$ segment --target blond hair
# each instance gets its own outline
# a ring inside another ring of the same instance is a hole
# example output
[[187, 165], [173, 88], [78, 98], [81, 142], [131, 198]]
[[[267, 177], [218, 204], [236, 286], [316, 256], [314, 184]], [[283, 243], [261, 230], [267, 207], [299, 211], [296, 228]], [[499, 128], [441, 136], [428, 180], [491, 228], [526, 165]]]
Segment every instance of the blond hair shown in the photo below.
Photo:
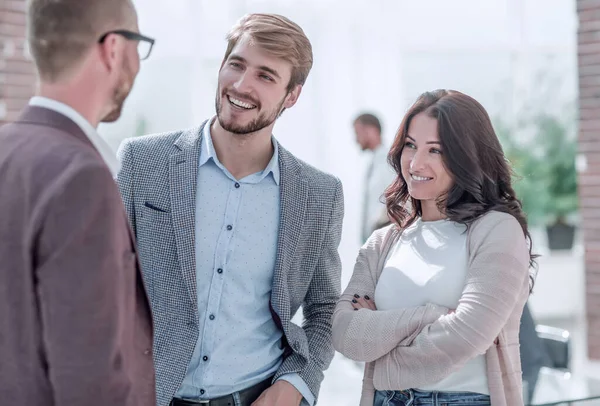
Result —
[[245, 34], [249, 35], [253, 43], [274, 56], [285, 60], [292, 64], [292, 71], [288, 88], [290, 92], [296, 85], [304, 85], [313, 64], [312, 46], [302, 29], [298, 25], [287, 18], [276, 14], [248, 14], [240, 19], [229, 32], [226, 37], [228, 44], [223, 63], [227, 60], [233, 49]]
[[135, 10], [131, 0], [29, 0], [29, 5], [27, 19], [29, 48], [39, 74], [42, 79], [51, 82], [56, 81], [76, 65], [93, 45], [98, 41], [100, 36], [109, 30], [119, 28], [128, 22]]

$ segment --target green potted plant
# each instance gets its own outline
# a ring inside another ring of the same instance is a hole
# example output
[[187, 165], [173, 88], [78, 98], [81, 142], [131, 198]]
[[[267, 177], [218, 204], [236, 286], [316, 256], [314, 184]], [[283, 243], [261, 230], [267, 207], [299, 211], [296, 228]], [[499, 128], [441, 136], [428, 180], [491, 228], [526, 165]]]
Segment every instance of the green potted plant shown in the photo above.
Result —
[[541, 168], [543, 173], [548, 194], [544, 210], [547, 224], [548, 245], [551, 250], [570, 249], [573, 244], [576, 227], [568, 222], [568, 218], [578, 210], [577, 175], [575, 163], [577, 148], [577, 141], [574, 134], [569, 125], [555, 116], [546, 114], [540, 114], [535, 121], [537, 131], [535, 138], [536, 144], [541, 147], [544, 164]]
[[516, 136], [518, 131], [512, 130], [502, 119], [496, 119], [494, 127], [503, 147], [504, 153], [510, 163], [513, 170], [513, 187], [517, 196], [521, 202], [529, 224], [534, 226], [543, 224], [545, 220], [545, 210], [549, 196], [543, 169], [544, 161], [539, 150], [535, 148], [531, 141], [526, 138]]
[[534, 226], [545, 226], [548, 240], [548, 247], [552, 250], [570, 249], [573, 244], [576, 227], [569, 222], [569, 217], [578, 210], [577, 177], [575, 163], [577, 144], [574, 134], [567, 121], [560, 120], [557, 116], [545, 113], [541, 113], [527, 120], [523, 119], [517, 129], [513, 130], [501, 120], [496, 120], [495, 126], [506, 156], [510, 162], [515, 173], [513, 184], [517, 196], [521, 201], [529, 223]]

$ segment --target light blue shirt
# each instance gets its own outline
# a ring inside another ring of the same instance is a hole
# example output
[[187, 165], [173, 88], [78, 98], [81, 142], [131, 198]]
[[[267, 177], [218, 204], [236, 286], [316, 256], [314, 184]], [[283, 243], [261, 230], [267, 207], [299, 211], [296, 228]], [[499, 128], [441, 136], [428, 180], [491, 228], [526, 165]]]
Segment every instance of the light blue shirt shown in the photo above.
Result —
[[[274, 154], [266, 168], [262, 171], [237, 180], [219, 161], [214, 148], [210, 132], [211, 120], [205, 125], [200, 153], [197, 184], [195, 237], [196, 273], [199, 316], [199, 337], [185, 378], [176, 396], [185, 399], [212, 399], [248, 388], [274, 375], [283, 361], [282, 333], [273, 320], [269, 306], [275, 265], [280, 213], [278, 144], [273, 140]], [[315, 399], [307, 385], [298, 374], [288, 374], [281, 377], [295, 386], [304, 397], [303, 404], [313, 405]]]

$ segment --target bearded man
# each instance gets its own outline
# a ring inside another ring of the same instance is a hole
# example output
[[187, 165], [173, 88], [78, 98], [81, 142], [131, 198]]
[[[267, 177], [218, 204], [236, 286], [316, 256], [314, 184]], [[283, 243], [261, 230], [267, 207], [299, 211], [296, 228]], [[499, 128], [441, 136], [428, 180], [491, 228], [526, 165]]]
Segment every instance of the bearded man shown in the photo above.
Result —
[[[118, 152], [123, 166], [117, 179], [138, 243], [144, 278], [148, 287], [155, 324], [155, 353], [158, 406], [208, 405], [213, 406], [291, 406], [314, 405], [325, 370], [332, 361], [331, 318], [340, 290], [341, 265], [338, 253], [343, 217], [343, 191], [339, 180], [304, 163], [285, 150], [271, 134], [276, 121], [284, 110], [295, 105], [312, 65], [312, 46], [300, 27], [283, 16], [268, 14], [254, 14], [243, 17], [229, 32], [226, 52], [219, 71], [215, 116], [194, 129], [127, 139]], [[302, 328], [290, 321], [301, 305], [305, 321]]]

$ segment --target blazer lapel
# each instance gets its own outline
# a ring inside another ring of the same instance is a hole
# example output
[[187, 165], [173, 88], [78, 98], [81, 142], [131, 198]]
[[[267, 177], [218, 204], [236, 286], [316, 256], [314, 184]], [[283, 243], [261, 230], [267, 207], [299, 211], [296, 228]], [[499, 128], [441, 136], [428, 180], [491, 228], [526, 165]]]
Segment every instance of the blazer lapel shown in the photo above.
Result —
[[271, 299], [271, 306], [282, 321], [287, 322], [291, 319], [290, 312], [289, 288], [287, 275], [296, 250], [303, 225], [308, 197], [308, 186], [305, 179], [301, 175], [301, 166], [297, 159], [285, 149], [279, 146], [279, 164], [281, 176], [280, 187], [280, 221], [277, 248], [277, 252]]
[[197, 313], [196, 265], [195, 256], [195, 220], [196, 198], [198, 165], [200, 148], [202, 140], [202, 130], [205, 124], [204, 122], [200, 127], [183, 133], [174, 144], [180, 151], [171, 155], [169, 163], [170, 196], [171, 202], [171, 213], [173, 224], [178, 258], [188, 293]]

